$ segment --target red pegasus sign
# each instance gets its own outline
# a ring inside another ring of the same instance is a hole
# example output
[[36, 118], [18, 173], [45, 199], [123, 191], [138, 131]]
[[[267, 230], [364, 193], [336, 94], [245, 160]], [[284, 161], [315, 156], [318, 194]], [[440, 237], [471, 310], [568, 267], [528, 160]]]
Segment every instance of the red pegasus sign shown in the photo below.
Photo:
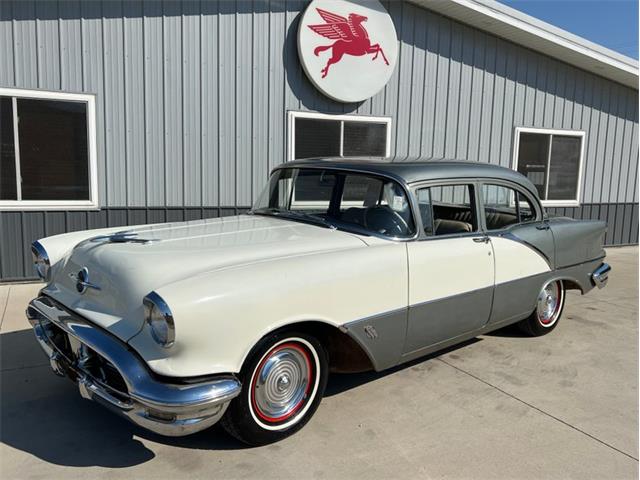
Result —
[[368, 54], [375, 54], [371, 61], [376, 60], [380, 53], [386, 65], [390, 65], [379, 43], [371, 44], [368, 33], [362, 24], [368, 18], [354, 13], [350, 13], [347, 18], [316, 7], [317, 11], [326, 23], [317, 25], [308, 25], [311, 30], [320, 35], [329, 39], [336, 40], [333, 44], [326, 46], [319, 46], [314, 49], [314, 55], [319, 56], [320, 52], [332, 49], [332, 55], [329, 59], [325, 67], [321, 70], [322, 78], [326, 77], [328, 73], [330, 65], [334, 64], [340, 61], [345, 54], [355, 56], [362, 56]]

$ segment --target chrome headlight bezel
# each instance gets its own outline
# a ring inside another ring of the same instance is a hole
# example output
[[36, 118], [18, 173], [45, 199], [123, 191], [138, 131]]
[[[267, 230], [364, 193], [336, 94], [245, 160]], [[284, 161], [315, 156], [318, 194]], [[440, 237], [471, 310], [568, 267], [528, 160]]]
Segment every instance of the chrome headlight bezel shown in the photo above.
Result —
[[50, 272], [51, 266], [49, 257], [45, 249], [39, 241], [36, 241], [31, 244], [31, 249], [33, 260], [34, 267], [39, 278], [45, 281], [49, 281], [50, 276]]
[[164, 348], [169, 348], [175, 343], [175, 328], [173, 315], [166, 302], [154, 291], [144, 297], [143, 302], [145, 321], [149, 326], [154, 341]]

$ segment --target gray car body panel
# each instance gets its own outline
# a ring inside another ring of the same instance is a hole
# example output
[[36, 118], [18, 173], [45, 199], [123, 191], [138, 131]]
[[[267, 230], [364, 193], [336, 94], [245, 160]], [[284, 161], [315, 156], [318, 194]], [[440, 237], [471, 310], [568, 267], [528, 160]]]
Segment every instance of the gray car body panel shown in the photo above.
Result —
[[[455, 322], [457, 317], [470, 318], [481, 308], [476, 301], [476, 294], [481, 291], [468, 292], [455, 296], [349, 323], [343, 330], [354, 339], [368, 355], [375, 370], [380, 371], [429, 354], [475, 337], [504, 327], [525, 319], [535, 310], [538, 293], [548, 283], [555, 280], [565, 280], [565, 286], [577, 288], [584, 294], [594, 288], [590, 274], [602, 264], [603, 257], [584, 263], [498, 285], [493, 288], [494, 293], [490, 317], [474, 329], [456, 331], [447, 321]], [[426, 320], [419, 331], [409, 332], [407, 328], [407, 315], [411, 315], [412, 308]], [[368, 326], [373, 326], [378, 335], [373, 336], [367, 333]], [[418, 343], [417, 335], [421, 336], [419, 341], [424, 343]], [[479, 317], [484, 318], [484, 314], [480, 312]]]

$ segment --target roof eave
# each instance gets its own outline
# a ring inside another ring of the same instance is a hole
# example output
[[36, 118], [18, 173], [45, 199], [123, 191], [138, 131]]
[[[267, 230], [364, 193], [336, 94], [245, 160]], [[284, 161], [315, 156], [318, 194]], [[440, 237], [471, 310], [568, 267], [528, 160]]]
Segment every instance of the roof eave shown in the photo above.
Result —
[[493, 0], [408, 0], [415, 4], [498, 36], [600, 76], [638, 90], [638, 65], [637, 61], [535, 18]]

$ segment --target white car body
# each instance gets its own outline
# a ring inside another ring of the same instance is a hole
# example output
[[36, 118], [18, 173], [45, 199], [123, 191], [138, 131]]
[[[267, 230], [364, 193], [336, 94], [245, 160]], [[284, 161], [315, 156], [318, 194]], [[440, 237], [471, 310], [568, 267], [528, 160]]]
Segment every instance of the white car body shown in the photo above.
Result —
[[[38, 240], [50, 263], [49, 281], [41, 294], [55, 301], [61, 309], [72, 313], [112, 335], [135, 352], [152, 375], [172, 379], [238, 374], [259, 339], [283, 327], [314, 322], [350, 337], [376, 370], [381, 370], [526, 317], [534, 307], [539, 289], [551, 280], [562, 279], [571, 287], [586, 291], [596, 284], [590, 276], [601, 263], [601, 225], [587, 230], [582, 262], [568, 260], [570, 248], [551, 237], [575, 228], [573, 223], [558, 223], [558, 228], [527, 226], [523, 234], [477, 235], [467, 235], [399, 240], [254, 214], [194, 221], [68, 233]], [[149, 330], [142, 299], [154, 291], [169, 305], [175, 326], [175, 338], [170, 349], [158, 344]], [[216, 422], [224, 412], [223, 408], [196, 429], [184, 427], [178, 432], [159, 431], [168, 434], [186, 434]], [[35, 327], [49, 315], [40, 303], [30, 314]], [[540, 225], [544, 225], [538, 200], [526, 182], [519, 185], [537, 206]], [[78, 273], [86, 268], [88, 288], [79, 294]], [[430, 325], [416, 321], [413, 311], [434, 319]], [[146, 406], [151, 402], [145, 392], [138, 400]], [[465, 181], [479, 181], [474, 169]], [[454, 318], [449, 322], [443, 321], [446, 311]], [[72, 325], [65, 331], [75, 336]], [[413, 192], [411, 181], [406, 188]]]

